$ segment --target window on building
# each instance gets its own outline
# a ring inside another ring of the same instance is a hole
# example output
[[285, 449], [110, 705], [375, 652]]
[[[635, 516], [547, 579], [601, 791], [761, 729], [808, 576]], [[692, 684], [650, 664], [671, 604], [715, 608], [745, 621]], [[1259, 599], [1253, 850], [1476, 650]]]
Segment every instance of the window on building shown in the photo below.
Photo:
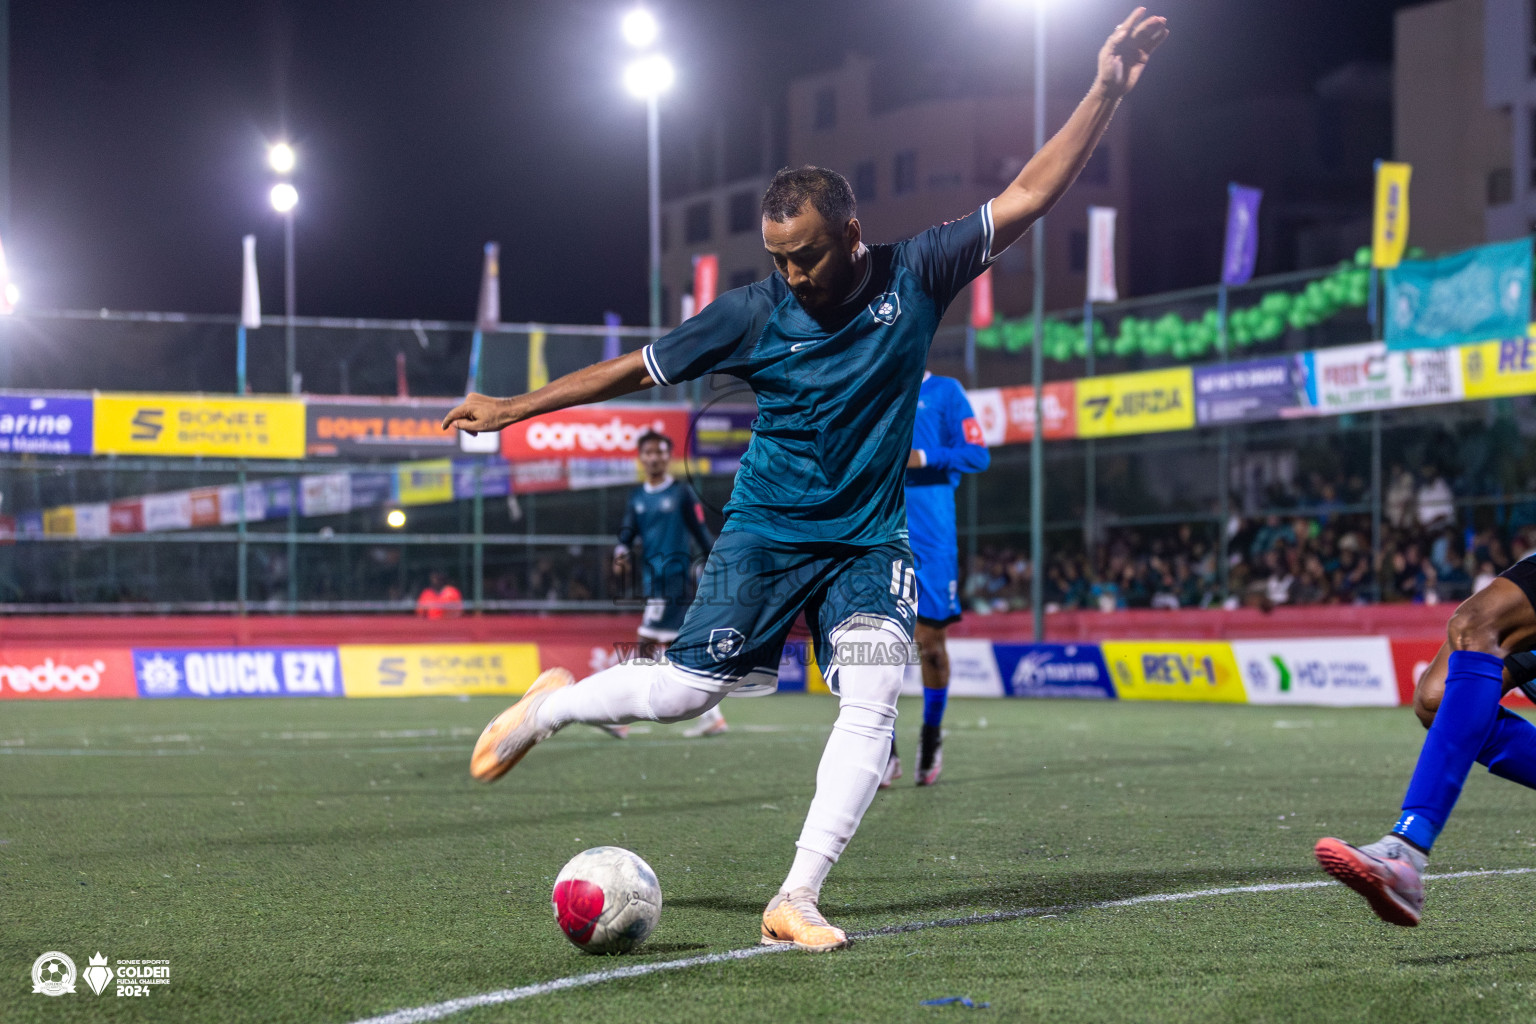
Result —
[[1078, 230], [1072, 230], [1069, 234], [1069, 268], [1072, 273], [1085, 273], [1088, 255], [1088, 236], [1086, 231]]
[[857, 202], [868, 201], [876, 198], [876, 164], [872, 161], [866, 160], [856, 164], [854, 171], [853, 188]]
[[836, 127], [837, 115], [837, 94], [834, 87], [825, 87], [817, 90], [814, 96], [814, 130], [828, 130]]
[[711, 214], [711, 204], [706, 200], [689, 205], [685, 211], [685, 243], [695, 243], [708, 241], [712, 235]]
[[1108, 146], [1101, 144], [1094, 151], [1085, 165], [1078, 179], [1081, 184], [1096, 186], [1108, 186], [1110, 182], [1110, 164], [1111, 154]]
[[899, 195], [916, 191], [918, 182], [917, 169], [917, 154], [915, 150], [906, 150], [895, 154], [893, 180], [893, 193]]
[[1488, 173], [1487, 180], [1487, 205], [1492, 206], [1505, 205], [1513, 200], [1513, 175], [1510, 168], [1498, 168]]
[[759, 272], [754, 269], [745, 269], [731, 272], [728, 279], [728, 288], [733, 289], [750, 286], [759, 279]]
[[759, 226], [759, 198], [754, 191], [741, 191], [731, 195], [729, 201], [729, 229], [731, 233], [736, 234], [750, 231]]

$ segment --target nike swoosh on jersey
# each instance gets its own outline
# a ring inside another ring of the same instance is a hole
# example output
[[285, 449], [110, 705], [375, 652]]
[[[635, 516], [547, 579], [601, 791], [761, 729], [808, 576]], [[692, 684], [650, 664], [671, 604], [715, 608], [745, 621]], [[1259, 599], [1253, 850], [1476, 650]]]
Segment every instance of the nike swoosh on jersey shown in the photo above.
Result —
[[792, 344], [790, 348], [791, 353], [797, 352], [805, 348], [816, 344], [818, 342], [802, 342]]

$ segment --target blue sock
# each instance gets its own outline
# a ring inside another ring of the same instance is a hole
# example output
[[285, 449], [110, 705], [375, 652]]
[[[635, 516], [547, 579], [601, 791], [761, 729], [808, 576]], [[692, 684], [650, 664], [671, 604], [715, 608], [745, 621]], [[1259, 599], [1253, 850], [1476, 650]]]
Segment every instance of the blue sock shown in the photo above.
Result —
[[1532, 788], [1536, 788], [1536, 726], [1526, 719], [1500, 707], [1495, 721], [1477, 760], [1486, 766], [1490, 773]]
[[1444, 695], [1421, 751], [1402, 806], [1403, 814], [1391, 831], [1428, 853], [1458, 799], [1472, 764], [1490, 737], [1502, 692], [1502, 660], [1490, 654], [1456, 650], [1450, 655]]
[[933, 727], [941, 725], [947, 702], [947, 688], [934, 688], [924, 687], [923, 692], [924, 703], [923, 712], [923, 725]]

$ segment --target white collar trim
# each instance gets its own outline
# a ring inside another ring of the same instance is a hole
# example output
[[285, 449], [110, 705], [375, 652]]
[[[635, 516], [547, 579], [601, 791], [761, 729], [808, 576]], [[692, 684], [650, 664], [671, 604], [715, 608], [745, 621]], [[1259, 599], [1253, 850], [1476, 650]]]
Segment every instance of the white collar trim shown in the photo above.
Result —
[[655, 494], [668, 488], [675, 482], [672, 476], [669, 474], [664, 477], [662, 481], [654, 485], [648, 481], [644, 482], [642, 486], [647, 494]]

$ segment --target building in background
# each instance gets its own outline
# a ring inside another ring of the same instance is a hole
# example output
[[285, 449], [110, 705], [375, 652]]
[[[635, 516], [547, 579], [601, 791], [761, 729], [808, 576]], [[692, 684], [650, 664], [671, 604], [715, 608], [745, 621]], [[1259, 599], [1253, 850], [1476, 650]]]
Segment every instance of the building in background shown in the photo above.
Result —
[[[738, 119], [696, 135], [681, 158], [673, 155], [671, 189], [663, 206], [664, 231], [663, 276], [668, 324], [677, 322], [681, 295], [691, 289], [693, 256], [705, 253], [719, 254], [721, 290], [758, 280], [774, 270], [761, 243], [759, 201], [769, 178], [778, 167], [816, 164], [838, 169], [852, 182], [866, 241], [896, 241], [974, 210], [1012, 181], [1032, 152], [1033, 102], [1030, 95], [940, 74], [883, 74], [878, 61], [851, 54], [838, 69], [792, 80], [781, 109], [758, 120]], [[1077, 184], [1052, 213], [1047, 238], [1047, 308], [1076, 308], [1083, 302], [1087, 256], [1087, 206], [1119, 207], [1124, 226], [1128, 197], [1127, 111], [1122, 110]], [[1004, 254], [994, 269], [994, 302], [1000, 315], [1019, 316], [1029, 311], [1032, 289], [1029, 245], [1020, 243]], [[1075, 86], [1057, 88], [1048, 109], [1047, 135], [1061, 126], [1081, 96]], [[945, 322], [963, 321], [968, 298], [962, 294]], [[1117, 254], [1123, 276], [1127, 248], [1122, 230]]]
[[1530, 121], [1536, 117], [1536, 50], [1531, 0], [1442, 0], [1399, 10], [1395, 16], [1393, 87], [1395, 158], [1413, 165], [1409, 243], [1437, 253], [1530, 233], [1536, 223], [1536, 163], [1530, 151], [1536, 137]]

